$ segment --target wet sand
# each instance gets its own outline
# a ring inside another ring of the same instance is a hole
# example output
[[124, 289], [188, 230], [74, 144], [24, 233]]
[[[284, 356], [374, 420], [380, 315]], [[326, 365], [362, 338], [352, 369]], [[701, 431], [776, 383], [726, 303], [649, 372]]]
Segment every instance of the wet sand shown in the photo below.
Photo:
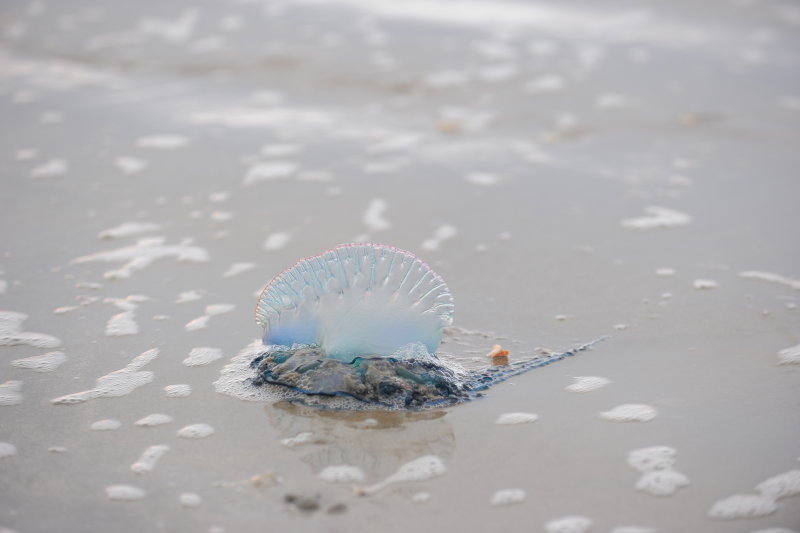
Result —
[[[0, 281], [0, 526], [16, 531], [354, 531], [753, 531], [800, 527], [800, 276], [798, 30], [800, 10], [791, 2], [630, 3], [560, 3], [331, 0], [139, 3], [111, 7], [101, 2], [5, 2], [0, 9], [0, 104], [6, 132], [0, 140], [2, 256]], [[454, 407], [420, 412], [323, 411], [281, 401], [245, 401], [214, 390], [228, 361], [262, 334], [253, 317], [257, 291], [295, 260], [353, 240], [383, 242], [417, 253], [446, 280], [456, 300], [455, 332], [474, 331], [465, 347], [447, 337], [442, 349], [472, 364], [496, 343], [512, 347], [511, 357], [569, 348], [607, 334], [611, 338], [587, 352], [494, 386], [482, 399]], [[594, 391], [566, 391], [580, 376], [606, 378]]]

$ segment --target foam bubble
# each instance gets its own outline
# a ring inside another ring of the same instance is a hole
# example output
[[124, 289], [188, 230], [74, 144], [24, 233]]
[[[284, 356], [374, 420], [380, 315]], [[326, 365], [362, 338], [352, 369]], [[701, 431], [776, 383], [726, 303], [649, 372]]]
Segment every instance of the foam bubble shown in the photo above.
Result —
[[411, 499], [413, 503], [421, 504], [426, 503], [431, 500], [431, 493], [422, 491], [413, 494]]
[[141, 295], [131, 295], [123, 299], [115, 298], [106, 298], [104, 302], [113, 304], [118, 308], [122, 310], [122, 312], [112, 316], [108, 321], [106, 325], [105, 332], [106, 336], [124, 336], [137, 334], [139, 331], [139, 327], [135, 320], [135, 313], [138, 307], [138, 303], [149, 300], [148, 297]]
[[111, 431], [119, 429], [123, 425], [118, 420], [110, 419], [104, 419], [95, 422], [91, 424], [90, 429], [96, 431]]
[[183, 360], [183, 365], [188, 367], [201, 366], [207, 365], [221, 358], [222, 357], [222, 353], [220, 349], [207, 347], [194, 347], [190, 352], [188, 357]]
[[136, 174], [146, 169], [148, 165], [147, 161], [139, 158], [122, 156], [124, 157], [118, 157], [114, 160], [114, 164], [124, 173], [128, 175]]
[[323, 469], [318, 475], [323, 480], [332, 483], [350, 483], [364, 480], [364, 474], [362, 470], [356, 466], [344, 465], [333, 465]]
[[213, 304], [205, 307], [205, 314], [193, 319], [184, 326], [187, 331], [193, 331], [206, 328], [211, 317], [214, 316], [224, 314], [232, 311], [236, 307], [232, 304]]
[[141, 427], [152, 427], [166, 424], [172, 422], [173, 418], [170, 416], [165, 414], [155, 413], [146, 416], [136, 421], [134, 425]]
[[50, 178], [62, 176], [68, 172], [69, 168], [68, 162], [63, 159], [53, 159], [45, 163], [37, 166], [30, 171], [30, 176], [33, 178]]
[[675, 275], [676, 271], [674, 268], [664, 267], [660, 268], [658, 268], [655, 272], [657, 276], [664, 277], [670, 277], [674, 275]]
[[0, 406], [8, 406], [17, 405], [22, 402], [22, 381], [7, 381], [4, 383], [0, 384]]
[[67, 357], [63, 352], [55, 351], [39, 355], [21, 359], [12, 360], [11, 365], [18, 368], [28, 369], [40, 372], [50, 372], [55, 370], [66, 361]]
[[439, 457], [431, 455], [426, 455], [408, 462], [400, 466], [397, 471], [382, 481], [371, 486], [361, 488], [358, 493], [364, 495], [368, 495], [373, 494], [392, 484], [404, 482], [421, 481], [427, 480], [444, 474], [446, 470], [444, 463]]
[[117, 226], [102, 231], [97, 235], [101, 239], [116, 239], [148, 232], [157, 231], [161, 229], [160, 225], [155, 223], [139, 222], [129, 222], [127, 223], [123, 223]]
[[192, 387], [187, 384], [176, 384], [172, 385], [164, 386], [164, 390], [167, 397], [179, 398], [188, 397], [192, 392]]
[[604, 419], [617, 422], [646, 422], [654, 419], [657, 415], [656, 409], [648, 405], [640, 404], [622, 404], [609, 411], [602, 412], [598, 415]]
[[105, 491], [107, 496], [110, 500], [121, 501], [134, 501], [143, 499], [146, 495], [145, 491], [136, 487], [129, 485], [113, 485], [106, 487]]
[[690, 215], [674, 210], [666, 208], [654, 206], [645, 207], [646, 216], [621, 220], [621, 226], [628, 229], [641, 230], [648, 230], [664, 228], [673, 228], [688, 225], [693, 220]]
[[186, 137], [180, 135], [168, 134], [155, 134], [157, 135], [152, 135], [140, 137], [137, 141], [137, 146], [141, 148], [149, 148], [166, 150], [169, 149], [175, 149], [183, 147], [187, 145], [189, 141]]
[[281, 440], [281, 444], [289, 448], [292, 448], [298, 445], [304, 444], [312, 441], [313, 434], [310, 432], [301, 432], [293, 437], [286, 438]]
[[527, 495], [525, 491], [521, 489], [501, 489], [494, 493], [490, 500], [490, 504], [493, 506], [503, 506], [521, 503], [525, 501]]
[[192, 290], [190, 291], [186, 291], [179, 293], [178, 297], [175, 302], [176, 304], [189, 302], [198, 300], [202, 298], [202, 294], [200, 291]]
[[544, 526], [547, 533], [583, 533], [587, 531], [591, 528], [592, 522], [589, 518], [582, 516], [568, 516], [549, 521]]
[[25, 314], [11, 311], [0, 311], [0, 346], [28, 345], [38, 348], [54, 348], [61, 345], [61, 341], [57, 338], [53, 336], [41, 333], [22, 331], [22, 324], [29, 316]]
[[772, 477], [762, 482], [756, 486], [756, 490], [765, 496], [775, 499], [798, 495], [800, 494], [800, 470], [791, 470]]
[[778, 364], [784, 365], [785, 364], [800, 364], [800, 344], [781, 350], [777, 353], [779, 359]]
[[452, 238], [457, 234], [457, 230], [453, 225], [445, 224], [437, 228], [433, 237], [424, 241], [421, 245], [422, 248], [429, 251], [433, 251], [438, 250], [442, 242]]
[[596, 376], [579, 376], [577, 377], [573, 377], [573, 383], [564, 388], [565, 390], [570, 392], [583, 393], [594, 391], [606, 386], [612, 382], [607, 378]]
[[768, 272], [756, 271], [744, 271], [739, 273], [739, 276], [746, 279], [755, 279], [785, 285], [796, 290], [800, 290], [800, 280], [795, 280], [776, 274]]
[[667, 446], [655, 446], [636, 450], [629, 453], [627, 461], [630, 466], [642, 473], [635, 486], [639, 490], [658, 496], [665, 496], [673, 494], [678, 488], [688, 485], [690, 481], [687, 476], [673, 469], [677, 453], [675, 449]]
[[505, 413], [500, 415], [495, 421], [496, 424], [503, 425], [514, 425], [534, 422], [538, 420], [538, 415], [531, 413], [513, 412], [511, 413]]
[[134, 271], [142, 270], [157, 260], [166, 257], [175, 257], [178, 261], [199, 262], [204, 262], [209, 260], [208, 252], [203, 248], [191, 246], [191, 240], [186, 240], [177, 245], [164, 245], [165, 239], [160, 237], [141, 239], [134, 245], [107, 251], [99, 252], [79, 257], [73, 260], [72, 264], [80, 264], [92, 262], [125, 262], [123, 266], [118, 269], [108, 271], [103, 274], [105, 279], [125, 279], [131, 277]]
[[194, 493], [183, 493], [179, 495], [179, 500], [182, 507], [193, 508], [198, 507], [202, 502], [202, 498], [198, 495]]
[[560, 91], [566, 86], [566, 81], [563, 76], [556, 74], [544, 74], [530, 81], [526, 85], [526, 89], [533, 94], [539, 94], [552, 93]]
[[0, 442], [0, 459], [14, 455], [17, 453], [16, 447], [12, 444], [5, 442]]
[[493, 186], [498, 184], [500, 180], [499, 177], [493, 174], [483, 173], [470, 173], [465, 176], [466, 181], [474, 185], [483, 186]]
[[207, 424], [201, 423], [190, 425], [181, 428], [177, 433], [177, 435], [182, 438], [189, 439], [196, 439], [205, 438], [213, 434], [215, 431], [213, 427]]
[[276, 232], [271, 234], [270, 234], [264, 242], [263, 246], [265, 250], [270, 251], [275, 251], [280, 249], [286, 246], [290, 241], [292, 237], [290, 233], [284, 232]]
[[688, 477], [681, 473], [671, 469], [651, 471], [642, 474], [635, 485], [636, 489], [658, 496], [667, 496], [675, 493], [678, 488], [689, 485], [689, 481]]
[[267, 161], [253, 164], [248, 170], [243, 181], [243, 185], [248, 186], [265, 181], [288, 178], [295, 174], [299, 168], [296, 163], [287, 161]]
[[141, 368], [148, 364], [159, 355], [159, 350], [155, 348], [144, 352], [136, 357], [124, 368], [97, 378], [94, 388], [84, 391], [52, 399], [51, 404], [60, 405], [71, 405], [81, 403], [101, 397], [120, 397], [128, 394], [153, 380], [153, 373], [149, 371], [141, 371]]
[[152, 445], [145, 449], [138, 460], [131, 465], [131, 469], [135, 474], [140, 474], [152, 472], [160, 458], [170, 450], [169, 446], [165, 445]]
[[719, 286], [717, 282], [713, 280], [703, 279], [696, 279], [693, 283], [693, 288], [700, 290], [704, 290], [715, 289]]
[[707, 515], [714, 518], [730, 519], [739, 518], [746, 518], [764, 516], [772, 513], [777, 510], [777, 503], [772, 499], [762, 495], [734, 495], [725, 499], [715, 502]]
[[387, 201], [377, 198], [371, 200], [363, 217], [363, 221], [371, 231], [379, 231], [387, 229], [390, 227], [390, 223], [384, 218], [384, 214], [388, 206]]
[[230, 265], [227, 270], [223, 273], [222, 278], [230, 278], [251, 270], [256, 267], [255, 263], [247, 262], [238, 262]]

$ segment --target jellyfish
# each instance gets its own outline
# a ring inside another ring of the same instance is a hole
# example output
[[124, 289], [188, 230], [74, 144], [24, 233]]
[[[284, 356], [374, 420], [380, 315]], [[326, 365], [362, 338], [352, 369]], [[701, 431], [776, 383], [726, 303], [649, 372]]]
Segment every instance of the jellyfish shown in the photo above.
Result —
[[567, 357], [590, 347], [595, 341], [558, 354], [529, 358], [502, 365], [488, 365], [484, 369], [468, 370], [437, 355], [444, 329], [453, 323], [454, 301], [446, 282], [425, 263], [410, 252], [384, 244], [358, 243], [341, 245], [317, 255], [303, 259], [274, 278], [262, 291], [255, 310], [256, 322], [264, 328], [263, 340], [264, 350], [250, 364], [257, 372], [252, 385], [285, 387], [308, 397], [351, 398], [371, 407], [418, 409], [458, 403], [480, 396], [488, 387], [522, 373]]

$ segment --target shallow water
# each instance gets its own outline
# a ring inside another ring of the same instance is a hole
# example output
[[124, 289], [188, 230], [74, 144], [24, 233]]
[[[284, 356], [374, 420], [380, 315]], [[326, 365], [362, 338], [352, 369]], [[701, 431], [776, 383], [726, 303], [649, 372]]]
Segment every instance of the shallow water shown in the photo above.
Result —
[[[0, 526], [17, 531], [240, 531], [253, 529], [355, 531], [610, 531], [623, 525], [669, 531], [749, 532], [778, 527], [800, 529], [800, 367], [798, 159], [800, 9], [790, 1], [684, 2], [541, 3], [331, 0], [134, 3], [9, 1], [0, 6], [0, 107], [7, 133], [0, 138], [2, 260], [0, 278]], [[612, 338], [587, 352], [494, 386], [483, 399], [446, 409], [421, 412], [321, 411], [280, 401], [244, 401], [215, 391], [224, 367], [262, 333], [252, 318], [258, 290], [296, 260], [357, 239], [385, 242], [416, 253], [446, 280], [456, 300], [455, 325], [475, 333], [460, 353], [466, 364], [478, 364], [496, 342], [519, 354], [565, 349], [609, 333]]]

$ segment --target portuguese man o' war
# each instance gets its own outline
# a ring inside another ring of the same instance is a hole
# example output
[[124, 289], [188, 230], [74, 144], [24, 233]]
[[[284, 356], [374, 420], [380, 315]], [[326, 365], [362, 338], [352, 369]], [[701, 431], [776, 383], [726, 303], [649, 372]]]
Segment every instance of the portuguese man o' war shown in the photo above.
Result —
[[315, 256], [303, 259], [274, 278], [262, 291], [255, 312], [257, 321], [264, 329], [264, 351], [249, 364], [257, 371], [253, 385], [278, 385], [311, 397], [341, 397], [354, 399], [373, 407], [422, 408], [458, 403], [480, 396], [481, 391], [496, 383], [587, 349], [593, 342], [562, 353], [526, 359], [502, 366], [489, 366], [482, 370], [467, 370], [436, 356], [444, 328], [452, 324], [454, 307], [453, 298], [444, 280], [422, 261], [409, 252], [383, 244], [360, 243], [341, 245]]

